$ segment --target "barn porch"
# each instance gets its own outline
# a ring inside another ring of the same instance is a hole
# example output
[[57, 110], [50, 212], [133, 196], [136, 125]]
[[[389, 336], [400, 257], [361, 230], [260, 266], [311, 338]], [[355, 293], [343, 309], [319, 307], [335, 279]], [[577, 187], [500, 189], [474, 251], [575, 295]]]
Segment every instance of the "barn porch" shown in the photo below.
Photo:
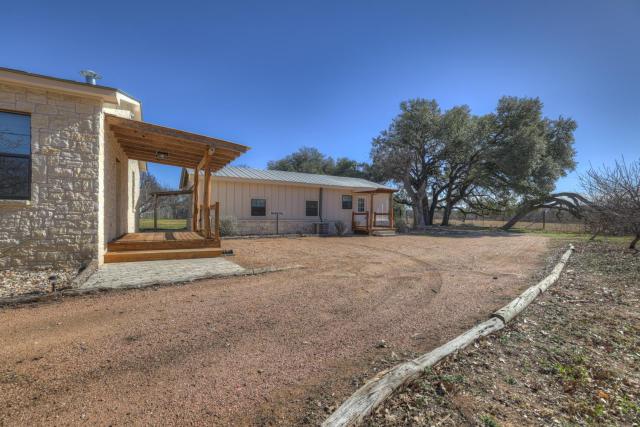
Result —
[[[181, 167], [193, 168], [197, 171], [203, 171], [206, 177], [222, 168], [247, 151], [248, 147], [223, 140], [111, 115], [105, 113], [105, 127], [129, 159]], [[201, 184], [196, 177], [194, 185], [186, 192], [192, 194], [192, 214], [189, 231], [163, 231], [126, 233], [107, 243], [103, 259], [104, 263], [203, 258], [219, 257], [222, 253], [219, 229], [219, 203], [211, 200], [211, 179], [203, 179]], [[201, 193], [203, 200], [198, 200]]]
[[[358, 195], [368, 195], [370, 199], [368, 206], [368, 210], [361, 212], [354, 210], [352, 212], [352, 229], [354, 233], [376, 234], [381, 233], [395, 232], [395, 223], [393, 207], [393, 196], [394, 190], [380, 189], [354, 192]], [[377, 208], [374, 199], [377, 195], [384, 195], [388, 193], [388, 200], [385, 209]]]

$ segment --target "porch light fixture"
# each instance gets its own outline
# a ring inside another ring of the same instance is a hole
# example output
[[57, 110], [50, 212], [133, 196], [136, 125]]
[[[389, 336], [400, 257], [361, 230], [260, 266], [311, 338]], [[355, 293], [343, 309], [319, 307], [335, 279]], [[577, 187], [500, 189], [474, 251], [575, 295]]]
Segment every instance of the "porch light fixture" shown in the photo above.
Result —
[[156, 158], [159, 160], [164, 160], [168, 159], [169, 155], [169, 153], [168, 152], [156, 151]]

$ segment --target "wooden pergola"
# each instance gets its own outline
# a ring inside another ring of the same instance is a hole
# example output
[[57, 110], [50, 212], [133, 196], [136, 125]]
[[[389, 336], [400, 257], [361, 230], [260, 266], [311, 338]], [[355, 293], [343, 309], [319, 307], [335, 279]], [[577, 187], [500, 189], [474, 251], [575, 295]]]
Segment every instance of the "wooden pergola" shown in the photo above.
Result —
[[[211, 220], [211, 207], [217, 209], [218, 204], [211, 204], [211, 174], [222, 168], [247, 151], [249, 147], [223, 140], [157, 125], [124, 118], [115, 115], [105, 114], [105, 126], [110, 131], [129, 159], [145, 161], [195, 169], [193, 192], [193, 206], [192, 229], [199, 232], [207, 239], [212, 239]], [[198, 188], [200, 171], [204, 171], [204, 180], [202, 212], [200, 208]], [[199, 227], [202, 222], [203, 230]]]

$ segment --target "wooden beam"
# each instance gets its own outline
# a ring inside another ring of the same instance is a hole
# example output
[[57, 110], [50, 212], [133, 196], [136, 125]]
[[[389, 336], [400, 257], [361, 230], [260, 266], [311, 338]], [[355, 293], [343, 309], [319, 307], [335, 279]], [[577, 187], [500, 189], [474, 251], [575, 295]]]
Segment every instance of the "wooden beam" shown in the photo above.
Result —
[[157, 217], [158, 199], [157, 195], [154, 194], [154, 231], [157, 231], [158, 226], [157, 225]]
[[212, 162], [212, 156], [214, 152], [214, 150], [212, 149], [208, 149], [204, 151], [204, 154], [198, 164], [198, 168], [201, 169], [206, 169]]
[[186, 140], [191, 142], [202, 143], [226, 148], [238, 151], [242, 153], [248, 151], [249, 147], [216, 138], [209, 137], [175, 129], [143, 122], [127, 119], [113, 115], [105, 114], [106, 121], [111, 125], [129, 129], [141, 133], [148, 133], [154, 135], [181, 140]]
[[220, 202], [216, 200], [215, 207], [215, 239], [219, 241], [220, 239]]
[[198, 231], [198, 227], [199, 223], [198, 219], [199, 211], [199, 206], [198, 202], [199, 194], [198, 190], [199, 180], [199, 168], [196, 166], [194, 173], [193, 195], [192, 199], [193, 199], [192, 223], [192, 231]]
[[370, 195], [370, 204], [369, 209], [368, 228], [370, 233], [373, 227], [373, 221], [374, 217], [373, 212], [373, 208], [374, 194], [373, 191]]
[[[123, 150], [136, 151], [142, 153], [149, 153], [155, 155], [158, 151], [167, 153], [169, 158], [179, 158], [192, 160], [199, 162], [202, 158], [202, 150], [196, 152], [190, 151], [179, 150], [163, 147], [144, 146], [126, 139], [120, 139], [119, 143]], [[225, 166], [229, 162], [226, 160], [222, 160], [212, 156], [209, 163]]]
[[[153, 149], [164, 150], [176, 150], [188, 152], [190, 154], [200, 156], [200, 153], [209, 147], [208, 145], [188, 142], [172, 141], [164, 141], [164, 140], [151, 137], [149, 138], [145, 138], [119, 131], [115, 131], [114, 135], [118, 141], [127, 141], [139, 146], [152, 147]], [[238, 157], [241, 153], [223, 149], [224, 148], [216, 148], [216, 157], [223, 161], [231, 161]]]
[[[141, 133], [112, 125], [110, 128], [116, 138], [125, 138], [139, 143], [160, 145], [167, 146], [181, 147], [200, 151], [208, 147], [212, 147], [214, 145], [196, 141], [182, 140], [173, 138], [169, 138], [159, 135]], [[215, 148], [220, 150], [220, 156], [231, 160], [244, 153], [243, 152], [223, 147], [216, 146]]]
[[205, 178], [204, 187], [203, 202], [203, 206], [204, 238], [211, 238], [210, 208], [211, 202], [211, 170], [209, 166], [205, 169], [204, 180]]
[[[127, 156], [132, 160], [139, 160], [168, 165], [172, 166], [176, 166], [189, 168], [193, 168], [197, 165], [189, 162], [174, 160], [175, 161], [155, 159], [155, 157], [139, 155]], [[220, 170], [215, 168], [214, 173], [216, 170]]]
[[[133, 156], [137, 155], [142, 156], [150, 156], [157, 159], [156, 151], [151, 151], [134, 147], [127, 144], [121, 144], [123, 151]], [[176, 160], [184, 162], [189, 162], [195, 165], [199, 162], [199, 157], [171, 152], [168, 152], [168, 157], [164, 160]]]
[[396, 227], [395, 226], [394, 210], [393, 201], [393, 193], [389, 193], [389, 209], [388, 207], [389, 213], [389, 226], [392, 228]]

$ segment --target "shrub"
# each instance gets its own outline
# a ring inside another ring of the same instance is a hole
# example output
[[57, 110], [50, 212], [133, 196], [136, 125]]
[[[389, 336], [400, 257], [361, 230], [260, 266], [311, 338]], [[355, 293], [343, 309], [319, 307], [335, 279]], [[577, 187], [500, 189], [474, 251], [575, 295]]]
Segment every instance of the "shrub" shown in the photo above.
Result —
[[337, 235], [340, 236], [344, 235], [347, 229], [345, 223], [339, 220], [334, 223]]
[[220, 219], [220, 236], [233, 236], [238, 234], [238, 223], [236, 217], [232, 216], [222, 216]]

